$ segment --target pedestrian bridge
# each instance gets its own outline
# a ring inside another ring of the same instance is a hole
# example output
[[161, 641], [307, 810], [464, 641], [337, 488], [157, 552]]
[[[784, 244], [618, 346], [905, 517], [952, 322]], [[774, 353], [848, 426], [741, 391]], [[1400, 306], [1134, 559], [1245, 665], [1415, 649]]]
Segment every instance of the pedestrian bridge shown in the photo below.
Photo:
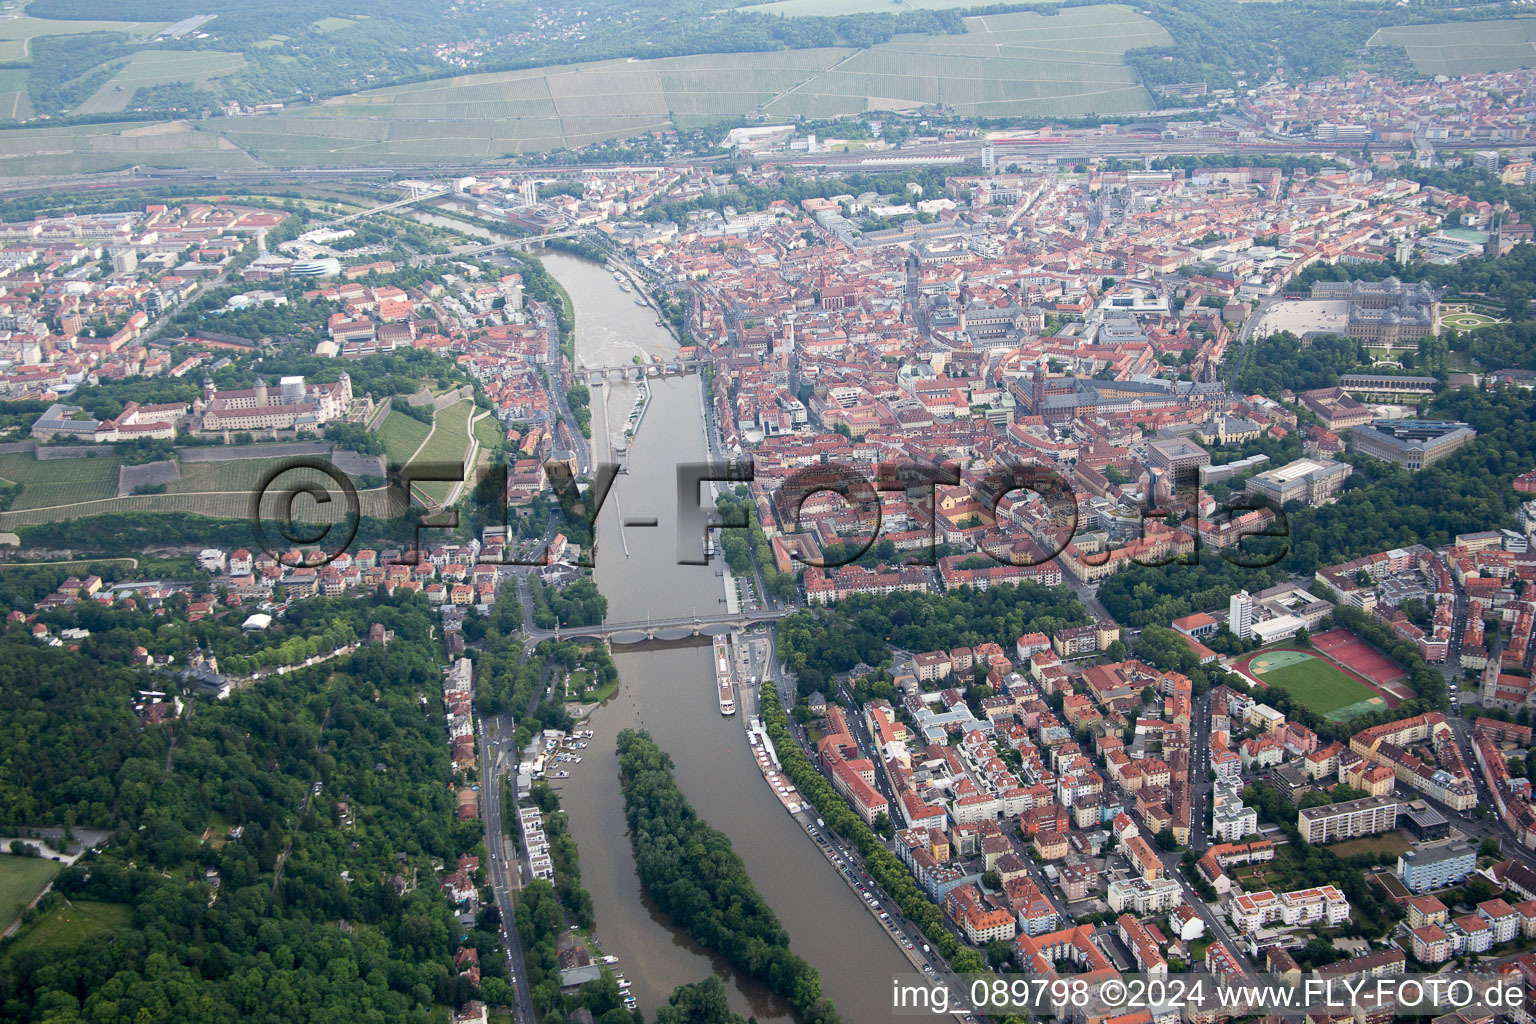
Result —
[[589, 384], [599, 384], [609, 380], [623, 380], [636, 381], [647, 378], [677, 377], [699, 373], [700, 362], [696, 361], [681, 362], [638, 364], [592, 367], [584, 366], [581, 371]]

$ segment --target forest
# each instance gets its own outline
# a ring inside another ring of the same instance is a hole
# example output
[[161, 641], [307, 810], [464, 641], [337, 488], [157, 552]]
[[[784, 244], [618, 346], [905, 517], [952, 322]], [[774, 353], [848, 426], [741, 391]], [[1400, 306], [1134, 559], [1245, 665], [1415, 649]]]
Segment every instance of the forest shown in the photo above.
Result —
[[660, 909], [704, 947], [719, 953], [735, 967], [787, 999], [805, 1024], [837, 1024], [841, 1019], [830, 1000], [821, 994], [821, 980], [814, 967], [789, 950], [789, 939], [771, 908], [757, 891], [726, 836], [699, 818], [674, 780], [671, 760], [645, 732], [626, 729], [618, 735], [621, 784], [637, 869], [642, 884]]
[[[7, 1019], [25, 1022], [121, 1021], [392, 1022], [440, 1021], [441, 1009], [475, 995], [453, 971], [451, 956], [463, 933], [434, 884], [434, 866], [483, 849], [480, 823], [454, 821], [449, 761], [440, 703], [420, 703], [440, 687], [442, 651], [434, 636], [434, 614], [415, 596], [363, 606], [396, 637], [389, 646], [363, 647], [347, 659], [267, 680], [221, 701], [193, 697], [187, 714], [165, 725], [140, 728], [129, 703], [147, 681], [140, 672], [101, 664], [83, 653], [39, 647], [18, 631], [0, 635], [1, 729], [0, 805], [8, 823], [102, 825], [110, 830], [110, 843], [58, 875], [55, 888], [66, 897], [132, 905], [132, 928], [91, 935], [78, 945], [16, 951], [0, 956], [0, 998]], [[470, 941], [494, 944], [495, 936], [474, 929]]]

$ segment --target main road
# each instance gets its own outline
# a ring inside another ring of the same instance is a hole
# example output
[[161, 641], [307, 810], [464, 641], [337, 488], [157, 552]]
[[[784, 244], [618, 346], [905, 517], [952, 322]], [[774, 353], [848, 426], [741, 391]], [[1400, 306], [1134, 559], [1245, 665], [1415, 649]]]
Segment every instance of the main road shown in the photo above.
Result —
[[501, 921], [503, 944], [507, 952], [508, 970], [515, 990], [514, 1017], [517, 1024], [534, 1024], [535, 1018], [527, 981], [528, 977], [514, 914], [513, 893], [521, 887], [521, 853], [516, 861], [509, 861], [504, 836], [508, 834], [504, 821], [510, 815], [512, 828], [518, 827], [515, 788], [512, 807], [501, 807], [502, 780], [515, 777], [519, 752], [512, 741], [514, 726], [509, 716], [481, 716], [480, 727], [482, 808], [486, 825], [486, 847], [490, 857], [487, 873]]

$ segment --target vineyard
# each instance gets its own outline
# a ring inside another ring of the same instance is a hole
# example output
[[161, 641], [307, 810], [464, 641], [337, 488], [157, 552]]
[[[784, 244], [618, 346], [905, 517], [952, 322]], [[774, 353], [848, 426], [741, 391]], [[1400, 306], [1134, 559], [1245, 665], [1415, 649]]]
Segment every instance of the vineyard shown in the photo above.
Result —
[[398, 466], [406, 464], [425, 439], [431, 427], [398, 411], [390, 411], [378, 433], [386, 449], [386, 458], [390, 465]]
[[[436, 416], [436, 425], [430, 437], [413, 462], [419, 464], [439, 464], [462, 465], [466, 460], [471, 443], [470, 417], [476, 412], [472, 401], [465, 400], [440, 410]], [[446, 502], [455, 485], [452, 481], [425, 481], [415, 487], [440, 505]]]
[[21, 485], [22, 489], [11, 507], [12, 511], [47, 508], [114, 497], [116, 493], [120, 459], [110, 456], [39, 461], [30, 453], [11, 453], [0, 456], [0, 481]]

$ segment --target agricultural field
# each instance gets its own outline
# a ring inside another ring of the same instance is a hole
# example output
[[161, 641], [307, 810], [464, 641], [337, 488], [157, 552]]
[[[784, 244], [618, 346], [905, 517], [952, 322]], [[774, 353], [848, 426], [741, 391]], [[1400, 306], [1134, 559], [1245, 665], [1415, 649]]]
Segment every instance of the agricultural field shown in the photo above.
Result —
[[[248, 495], [258, 490], [275, 470], [291, 464], [291, 459], [282, 457], [182, 463], [179, 467], [179, 478], [168, 483], [166, 489], [167, 494], [229, 493]], [[325, 486], [328, 479], [319, 471], [298, 467], [271, 478], [270, 486], [281, 489], [310, 484]]]
[[1025, 13], [968, 18], [965, 36], [904, 36], [862, 51], [772, 100], [765, 108], [769, 114], [821, 117], [943, 103], [969, 115], [1081, 115], [1145, 109], [1147, 96], [1134, 71], [1123, 63], [1127, 49], [1172, 44], [1166, 30], [1127, 7], [1102, 6], [1066, 9], [1053, 16]]
[[604, 62], [462, 76], [356, 93], [282, 115], [244, 120], [223, 130], [225, 138], [278, 166], [363, 165], [397, 159], [490, 159], [629, 136], [673, 126], [687, 128], [749, 113], [760, 107], [772, 115], [818, 117], [946, 103], [967, 114], [1064, 116], [1146, 110], [1149, 97], [1122, 57], [1127, 49], [1171, 44], [1167, 31], [1127, 6], [1103, 5], [1067, 9], [1054, 16], [1023, 13], [970, 18], [964, 36], [906, 35], [861, 51], [844, 47]]
[[736, 9], [741, 12], [787, 17], [806, 16], [840, 16], [864, 13], [902, 13], [919, 10], [945, 10], [987, 6], [984, 0], [774, 0], [767, 3], [753, 4]]
[[99, 932], [130, 928], [133, 921], [132, 908], [125, 904], [80, 900], [63, 903], [25, 927], [19, 934], [9, 953], [37, 949], [70, 948]]
[[359, 23], [361, 16], [347, 17], [330, 16], [321, 19], [312, 25], [315, 30], [328, 33], [351, 27]]
[[63, 867], [58, 861], [40, 857], [22, 857], [5, 854], [0, 856], [0, 932], [10, 925]]
[[405, 465], [431, 432], [429, 426], [393, 409], [386, 418], [378, 433], [386, 448], [386, 461], [391, 465]]
[[[948, 104], [961, 114], [1064, 116], [1121, 113], [1146, 109], [1150, 98], [1122, 57], [1131, 48], [1171, 45], [1167, 31], [1129, 7], [1108, 4], [1062, 10], [1054, 15], [1019, 13], [968, 18], [966, 35], [905, 35], [863, 50], [841, 47], [603, 62], [461, 76], [356, 93], [275, 115], [226, 121], [88, 125], [8, 131], [0, 141], [0, 177], [99, 172], [145, 163], [167, 168], [242, 169], [260, 166], [363, 166], [399, 160], [493, 159], [638, 135], [670, 127], [691, 128], [764, 109], [770, 116], [827, 116]], [[233, 70], [232, 55], [151, 50], [201, 64], [174, 70], [169, 63], [124, 66], [119, 75], [201, 77], [204, 81]], [[85, 101], [95, 109], [120, 109], [130, 103], [127, 79], [117, 79]], [[26, 103], [23, 81], [0, 79], [0, 105], [8, 98], [13, 111]]]
[[89, 21], [41, 19], [19, 14], [19, 5], [7, 4], [0, 12], [0, 62], [25, 62], [30, 56], [30, 41], [41, 36], [68, 35], [95, 32], [118, 32], [140, 38], [150, 36], [166, 26], [169, 22]]
[[1381, 27], [1371, 38], [1368, 45], [1399, 45], [1404, 47], [1416, 70], [1423, 74], [1454, 75], [1515, 69], [1536, 66], [1536, 18], [1515, 18], [1510, 19]]
[[33, 110], [27, 90], [28, 68], [8, 68], [0, 70], [0, 120], [19, 120], [32, 116]]
[[13, 511], [44, 508], [116, 496], [118, 470], [122, 460], [111, 456], [40, 461], [28, 453], [9, 453], [0, 456], [0, 478], [9, 483], [20, 484], [23, 488], [11, 507]]
[[210, 81], [237, 71], [245, 65], [245, 58], [239, 53], [212, 51], [143, 50], [134, 54], [100, 88], [72, 112], [77, 115], [120, 112], [130, 105], [139, 88], [187, 81], [195, 86], [204, 86]]

